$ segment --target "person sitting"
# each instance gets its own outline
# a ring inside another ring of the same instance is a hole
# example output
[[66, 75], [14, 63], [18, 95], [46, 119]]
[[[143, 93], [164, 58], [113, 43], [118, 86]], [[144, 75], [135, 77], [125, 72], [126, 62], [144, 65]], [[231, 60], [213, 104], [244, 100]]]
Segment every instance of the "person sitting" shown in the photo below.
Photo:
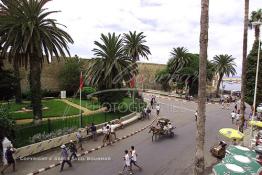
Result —
[[168, 122], [167, 126], [169, 131], [170, 131], [174, 128], [171, 123], [172, 122]]
[[164, 134], [168, 134], [168, 131], [169, 129], [167, 125], [163, 125], [165, 126], [163, 128]]

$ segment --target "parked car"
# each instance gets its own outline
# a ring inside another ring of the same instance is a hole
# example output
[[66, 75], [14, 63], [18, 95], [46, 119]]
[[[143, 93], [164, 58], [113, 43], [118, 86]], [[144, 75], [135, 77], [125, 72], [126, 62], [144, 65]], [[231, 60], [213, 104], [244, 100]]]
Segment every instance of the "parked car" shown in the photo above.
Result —
[[257, 112], [262, 113], [262, 103], [260, 103], [257, 108]]

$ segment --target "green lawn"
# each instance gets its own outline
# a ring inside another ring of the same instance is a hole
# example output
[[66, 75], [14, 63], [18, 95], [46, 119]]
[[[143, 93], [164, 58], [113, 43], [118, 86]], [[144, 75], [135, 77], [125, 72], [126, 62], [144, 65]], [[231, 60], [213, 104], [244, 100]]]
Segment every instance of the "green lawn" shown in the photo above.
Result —
[[[42, 100], [42, 104], [44, 107], [48, 107], [48, 109], [44, 110], [43, 111], [43, 118], [53, 117], [68, 116], [72, 115], [79, 114], [79, 109], [72, 107], [61, 101], [57, 100], [53, 99], [55, 100]], [[33, 116], [32, 112], [27, 112], [17, 113], [13, 113], [18, 110], [21, 110], [21, 108], [29, 105], [31, 103], [29, 102], [24, 102], [23, 104], [19, 104], [11, 103], [8, 104], [11, 114], [11, 116], [12, 118], [17, 120], [22, 119], [31, 119]]]
[[[102, 107], [101, 106], [98, 101], [97, 103], [96, 101], [96, 103], [89, 101], [91, 100], [82, 99], [81, 102], [82, 103], [81, 106], [86, 108], [90, 110], [96, 110]], [[70, 100], [69, 98], [70, 101], [76, 104], [80, 105], [80, 100], [75, 98], [71, 98]]]

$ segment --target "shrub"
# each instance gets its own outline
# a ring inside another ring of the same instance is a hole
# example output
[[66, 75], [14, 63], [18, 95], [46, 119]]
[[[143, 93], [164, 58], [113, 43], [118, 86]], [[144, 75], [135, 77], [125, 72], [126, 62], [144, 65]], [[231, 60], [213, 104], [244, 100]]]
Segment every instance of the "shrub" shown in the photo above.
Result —
[[27, 100], [31, 100], [32, 95], [31, 91], [27, 91], [22, 93], [22, 98]]
[[63, 68], [60, 70], [59, 75], [59, 84], [61, 89], [67, 91], [67, 95], [70, 96], [74, 95], [77, 91], [79, 87], [80, 75], [82, 67], [82, 62], [77, 59], [68, 59]]
[[72, 133], [76, 131], [76, 128], [74, 127], [70, 128], [67, 128], [59, 129], [50, 133], [46, 133], [46, 132], [36, 134], [30, 138], [30, 143], [37, 143], [42, 141], [47, 140], [61, 136]]
[[0, 99], [7, 100], [8, 100], [13, 97], [15, 92], [15, 88], [17, 84], [16, 81], [17, 83], [17, 79], [18, 78], [14, 77], [13, 72], [6, 70], [1, 70], [0, 68]]
[[91, 87], [87, 86], [89, 87], [84, 87], [82, 91], [82, 96], [85, 97], [88, 95], [93, 93], [96, 92], [95, 88]]
[[0, 142], [2, 142], [2, 140], [4, 137], [8, 137], [9, 139], [13, 139], [14, 135], [13, 134], [13, 128], [15, 124], [15, 121], [11, 119], [9, 111], [7, 105], [0, 105]]
[[59, 91], [53, 91], [45, 89], [43, 90], [42, 91], [42, 97], [59, 97], [60, 93]]

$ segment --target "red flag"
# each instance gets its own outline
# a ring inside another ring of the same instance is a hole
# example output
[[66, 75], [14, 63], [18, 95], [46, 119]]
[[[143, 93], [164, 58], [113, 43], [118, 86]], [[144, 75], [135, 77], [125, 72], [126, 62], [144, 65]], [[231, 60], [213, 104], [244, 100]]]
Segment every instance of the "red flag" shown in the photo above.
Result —
[[130, 81], [129, 83], [131, 88], [134, 88], [135, 86], [135, 77], [133, 75], [133, 77]]
[[84, 85], [83, 76], [82, 77], [82, 73], [81, 71], [80, 78], [80, 87], [78, 87], [82, 90]]

